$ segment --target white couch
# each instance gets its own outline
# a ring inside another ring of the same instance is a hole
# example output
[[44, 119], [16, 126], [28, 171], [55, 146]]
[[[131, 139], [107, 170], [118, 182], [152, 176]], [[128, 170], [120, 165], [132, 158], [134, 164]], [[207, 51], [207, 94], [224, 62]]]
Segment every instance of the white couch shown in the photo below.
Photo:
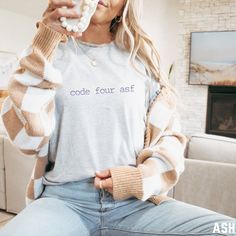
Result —
[[181, 176], [173, 192], [174, 198], [188, 203], [209, 209], [232, 217], [236, 218], [236, 139], [220, 136], [200, 133], [196, 133], [190, 137], [186, 150], [185, 170]]
[[[176, 199], [213, 210], [236, 218], [236, 139], [213, 135], [199, 133], [191, 136], [186, 149], [185, 170], [176, 186], [168, 194]], [[3, 129], [0, 133], [0, 208], [4, 209], [8, 212], [19, 213], [25, 206], [25, 190], [32, 171], [35, 160], [34, 158], [21, 154], [11, 143], [5, 135]]]

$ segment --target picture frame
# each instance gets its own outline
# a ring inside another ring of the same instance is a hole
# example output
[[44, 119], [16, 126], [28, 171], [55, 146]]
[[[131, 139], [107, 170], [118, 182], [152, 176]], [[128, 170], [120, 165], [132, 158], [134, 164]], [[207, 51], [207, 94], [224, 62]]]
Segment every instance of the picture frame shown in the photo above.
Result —
[[191, 85], [203, 85], [226, 86], [236, 86], [236, 49], [235, 45], [236, 39], [236, 31], [199, 31], [197, 32], [191, 32], [190, 43], [189, 73], [188, 84]]
[[[12, 74], [16, 68], [17, 67], [19, 58], [17, 54], [13, 52], [8, 51], [0, 50], [0, 90], [2, 91], [7, 90], [7, 86], [10, 78]], [[2, 94], [4, 94], [3, 92]]]
[[16, 68], [18, 64], [19, 58], [17, 54], [13, 52], [8, 51], [0, 50], [0, 109], [4, 100], [8, 95], [7, 87], [8, 85], [9, 80], [12, 74]]

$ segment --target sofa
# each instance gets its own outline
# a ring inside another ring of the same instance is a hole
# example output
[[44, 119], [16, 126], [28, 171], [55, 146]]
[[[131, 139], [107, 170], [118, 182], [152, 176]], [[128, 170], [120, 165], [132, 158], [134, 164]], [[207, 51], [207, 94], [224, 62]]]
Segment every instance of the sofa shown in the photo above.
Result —
[[185, 170], [182, 174], [177, 184], [173, 190], [173, 197], [178, 200], [202, 207], [227, 215], [236, 218], [236, 139], [222, 136], [201, 133], [197, 133], [190, 136], [185, 152]]
[[[170, 196], [178, 200], [182, 201], [212, 210], [236, 218], [236, 139], [220, 136], [201, 133], [197, 133], [190, 136], [185, 152], [185, 170], [181, 176], [177, 184], [168, 194]], [[25, 206], [25, 190], [35, 162], [35, 158], [31, 156], [27, 156], [19, 152], [12, 144], [6, 135], [2, 126], [0, 133], [0, 208], [12, 213], [19, 213]]]

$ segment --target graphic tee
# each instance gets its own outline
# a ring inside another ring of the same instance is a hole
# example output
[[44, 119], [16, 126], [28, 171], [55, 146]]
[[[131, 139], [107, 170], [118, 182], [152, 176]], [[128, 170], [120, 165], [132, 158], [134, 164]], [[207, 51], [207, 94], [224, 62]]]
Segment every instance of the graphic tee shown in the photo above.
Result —
[[[128, 62], [129, 53], [122, 50], [117, 47], [114, 42], [103, 44], [96, 44], [78, 41], [75, 42], [70, 38], [67, 44], [59, 44], [54, 58], [53, 65], [61, 71], [63, 78], [63, 87], [57, 88], [55, 99], [56, 107], [55, 111], [56, 121], [56, 126], [50, 139], [49, 148], [49, 159], [52, 164], [50, 170], [47, 170], [43, 178], [43, 183], [49, 185], [60, 184], [71, 181], [76, 181], [95, 176], [95, 171], [107, 169], [111, 167], [125, 165], [135, 165], [137, 156], [144, 144], [145, 127], [148, 105], [159, 91], [160, 87], [158, 82], [150, 77], [145, 72], [145, 67], [140, 61], [136, 61], [137, 68], [144, 73], [144, 76], [137, 72]], [[97, 65], [93, 66], [89, 58], [95, 58]]]

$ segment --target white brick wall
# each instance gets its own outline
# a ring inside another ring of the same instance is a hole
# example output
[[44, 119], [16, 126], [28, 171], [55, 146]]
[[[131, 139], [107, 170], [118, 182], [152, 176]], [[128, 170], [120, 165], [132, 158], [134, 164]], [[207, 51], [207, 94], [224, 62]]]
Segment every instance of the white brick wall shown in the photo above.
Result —
[[182, 130], [186, 135], [190, 135], [196, 132], [201, 132], [205, 133], [207, 101], [207, 97], [208, 85], [188, 85], [189, 62], [190, 52], [190, 33], [197, 31], [215, 31], [236, 30], [236, 0], [179, 0], [178, 37], [178, 50], [173, 79], [173, 83], [179, 92], [184, 106], [180, 111], [182, 120], [181, 119]]

